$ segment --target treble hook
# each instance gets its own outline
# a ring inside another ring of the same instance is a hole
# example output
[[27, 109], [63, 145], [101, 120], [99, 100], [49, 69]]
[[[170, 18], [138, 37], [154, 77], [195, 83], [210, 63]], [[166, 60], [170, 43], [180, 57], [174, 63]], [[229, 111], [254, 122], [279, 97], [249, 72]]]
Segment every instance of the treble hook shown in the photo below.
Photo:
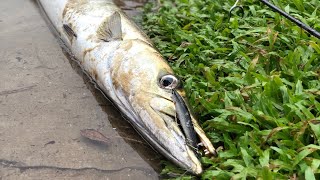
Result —
[[242, 14], [242, 18], [244, 15], [244, 10], [242, 6], [237, 4], [241, 1], [239, 0], [237, 0], [234, 5], [230, 8], [229, 13], [229, 18], [231, 18], [231, 14], [234, 10], [238, 8], [238, 10], [239, 8]]

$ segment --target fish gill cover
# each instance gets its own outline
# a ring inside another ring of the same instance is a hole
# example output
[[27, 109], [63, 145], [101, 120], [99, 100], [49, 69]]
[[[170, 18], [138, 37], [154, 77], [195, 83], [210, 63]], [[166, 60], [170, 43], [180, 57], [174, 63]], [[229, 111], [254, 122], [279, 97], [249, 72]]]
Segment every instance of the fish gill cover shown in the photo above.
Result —
[[[274, 12], [257, 0], [246, 0], [241, 2], [244, 11], [235, 10], [229, 18], [229, 10], [236, 1], [224, 0], [162, 0], [158, 9], [154, 8], [154, 4], [147, 5], [144, 14], [143, 27], [160, 51], [170, 63], [174, 70], [183, 80], [189, 101], [207, 134], [218, 150], [218, 157], [201, 157], [205, 170], [200, 178], [205, 179], [320, 179], [320, 40], [312, 36], [280, 15]], [[272, 0], [274, 4], [306, 24], [320, 32], [320, 0], [307, 1], [297, 0]], [[193, 180], [193, 176], [185, 175], [183, 171], [168, 162], [164, 162], [165, 166], [162, 173], [173, 177]]]

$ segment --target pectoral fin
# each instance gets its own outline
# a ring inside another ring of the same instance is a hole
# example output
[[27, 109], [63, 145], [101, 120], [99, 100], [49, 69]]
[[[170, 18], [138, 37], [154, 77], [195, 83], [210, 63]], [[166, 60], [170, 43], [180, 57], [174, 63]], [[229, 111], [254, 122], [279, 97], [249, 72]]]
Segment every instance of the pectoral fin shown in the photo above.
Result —
[[66, 24], [63, 24], [63, 28], [66, 33], [69, 37], [69, 38], [76, 37], [78, 36], [76, 34], [70, 26]]
[[116, 40], [122, 40], [121, 20], [121, 16], [119, 12], [115, 12], [110, 16], [102, 23], [97, 32], [101, 39], [107, 42], [113, 41]]

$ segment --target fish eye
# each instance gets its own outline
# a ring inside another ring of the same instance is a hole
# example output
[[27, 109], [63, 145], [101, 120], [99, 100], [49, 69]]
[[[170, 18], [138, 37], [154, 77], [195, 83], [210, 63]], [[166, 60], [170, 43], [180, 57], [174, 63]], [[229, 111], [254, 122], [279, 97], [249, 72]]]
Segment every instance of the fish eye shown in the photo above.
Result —
[[170, 90], [174, 89], [178, 86], [179, 82], [177, 78], [175, 76], [171, 75], [165, 75], [161, 77], [160, 80], [160, 87], [166, 89], [170, 89]]

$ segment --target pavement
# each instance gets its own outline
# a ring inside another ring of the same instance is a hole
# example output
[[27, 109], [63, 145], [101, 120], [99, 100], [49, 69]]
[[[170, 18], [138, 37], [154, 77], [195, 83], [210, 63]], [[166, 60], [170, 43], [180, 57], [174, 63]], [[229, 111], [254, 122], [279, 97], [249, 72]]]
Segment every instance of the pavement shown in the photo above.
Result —
[[[9, 1], [0, 1], [0, 180], [15, 179], [31, 180], [44, 179], [149, 179], [158, 179], [159, 163], [161, 159], [137, 134], [130, 125], [123, 119], [118, 111], [103, 96], [86, 77], [78, 66], [63, 53], [58, 41], [53, 35], [41, 15], [37, 4], [32, 0], [11, 0]], [[81, 129], [96, 129], [110, 139], [108, 143], [95, 143], [79, 135]]]

